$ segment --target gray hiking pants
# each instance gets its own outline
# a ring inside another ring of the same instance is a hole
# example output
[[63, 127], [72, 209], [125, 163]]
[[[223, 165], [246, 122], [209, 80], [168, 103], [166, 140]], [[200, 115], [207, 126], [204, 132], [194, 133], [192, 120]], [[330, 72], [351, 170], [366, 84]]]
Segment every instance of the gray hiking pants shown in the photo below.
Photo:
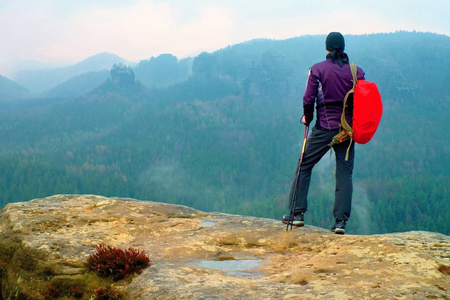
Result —
[[[307, 197], [310, 184], [312, 169], [330, 149], [329, 145], [333, 137], [340, 130], [322, 130], [313, 126], [312, 131], [307, 140], [300, 174], [295, 214], [307, 211]], [[336, 175], [335, 200], [333, 213], [335, 220], [348, 220], [350, 217], [353, 188], [352, 177], [354, 162], [354, 142], [350, 149], [348, 161], [344, 161], [349, 144], [349, 140], [340, 144], [334, 145], [333, 149], [335, 153], [336, 163]]]

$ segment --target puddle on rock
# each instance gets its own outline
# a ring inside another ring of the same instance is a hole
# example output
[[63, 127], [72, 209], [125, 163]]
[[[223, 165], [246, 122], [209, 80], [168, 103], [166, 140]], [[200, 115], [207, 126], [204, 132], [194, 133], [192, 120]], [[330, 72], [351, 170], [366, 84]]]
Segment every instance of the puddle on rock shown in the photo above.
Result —
[[231, 258], [223, 259], [225, 258], [220, 258], [216, 260], [204, 260], [198, 263], [199, 266], [203, 268], [214, 269], [224, 271], [226, 271], [228, 275], [237, 276], [251, 276], [249, 277], [257, 276], [261, 276], [261, 274], [250, 271], [260, 266], [262, 261], [261, 259], [239, 259]]
[[204, 226], [213, 226], [217, 224], [217, 222], [213, 221], [202, 220], [202, 221], [201, 225]]

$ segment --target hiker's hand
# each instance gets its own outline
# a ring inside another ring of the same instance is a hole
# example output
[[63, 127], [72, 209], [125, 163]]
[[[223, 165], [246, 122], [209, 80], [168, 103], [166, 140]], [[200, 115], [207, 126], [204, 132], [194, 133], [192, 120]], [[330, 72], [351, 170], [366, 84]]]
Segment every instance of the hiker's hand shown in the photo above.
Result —
[[314, 105], [312, 104], [304, 104], [303, 107], [303, 112], [304, 114], [301, 120], [301, 123], [307, 126], [312, 122], [314, 115]]
[[301, 123], [306, 126], [308, 126], [312, 120], [312, 118], [310, 118], [305, 115], [303, 115], [301, 119]]
[[304, 114], [301, 119], [301, 123], [304, 125], [308, 125], [306, 123], [306, 119]]

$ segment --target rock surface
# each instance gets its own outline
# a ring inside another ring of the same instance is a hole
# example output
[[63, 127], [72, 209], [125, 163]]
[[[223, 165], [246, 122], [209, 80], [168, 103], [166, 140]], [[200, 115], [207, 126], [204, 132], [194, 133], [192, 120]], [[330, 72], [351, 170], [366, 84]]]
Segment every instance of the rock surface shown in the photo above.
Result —
[[57, 195], [51, 197], [7, 205], [0, 213], [0, 275], [1, 299], [41, 299], [50, 285], [66, 290], [75, 286], [84, 291], [83, 299], [90, 299], [95, 288], [109, 286], [113, 283], [87, 270], [86, 261], [97, 245], [102, 244], [126, 249], [131, 247], [144, 250], [151, 260], [151, 266], [142, 273], [113, 284], [114, 288], [122, 294], [124, 299], [419, 299], [450, 299], [450, 237], [441, 234], [425, 232], [413, 232], [365, 236], [349, 235], [339, 236], [317, 227], [307, 226], [286, 232], [284, 225], [275, 220], [216, 213], [205, 213], [186, 207], [161, 203], [86, 195]]

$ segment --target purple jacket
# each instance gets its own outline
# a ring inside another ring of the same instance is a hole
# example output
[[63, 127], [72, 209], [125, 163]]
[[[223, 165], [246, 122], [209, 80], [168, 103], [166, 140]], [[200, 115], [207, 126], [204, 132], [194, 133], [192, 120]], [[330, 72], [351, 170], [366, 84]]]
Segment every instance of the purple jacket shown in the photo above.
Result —
[[[316, 104], [317, 117], [316, 126], [324, 130], [329, 130], [338, 129], [340, 124], [340, 120], [343, 108], [343, 102], [346, 94], [352, 87], [352, 77], [350, 69], [350, 65], [345, 63], [341, 69], [337, 62], [333, 63], [330, 58], [322, 62], [318, 63], [311, 67], [308, 76], [305, 93], [303, 99], [303, 105], [305, 114], [309, 111], [313, 111], [314, 104]], [[352, 117], [352, 109], [346, 109], [346, 119], [351, 125]], [[357, 75], [357, 79], [364, 79], [365, 72], [358, 66]]]

